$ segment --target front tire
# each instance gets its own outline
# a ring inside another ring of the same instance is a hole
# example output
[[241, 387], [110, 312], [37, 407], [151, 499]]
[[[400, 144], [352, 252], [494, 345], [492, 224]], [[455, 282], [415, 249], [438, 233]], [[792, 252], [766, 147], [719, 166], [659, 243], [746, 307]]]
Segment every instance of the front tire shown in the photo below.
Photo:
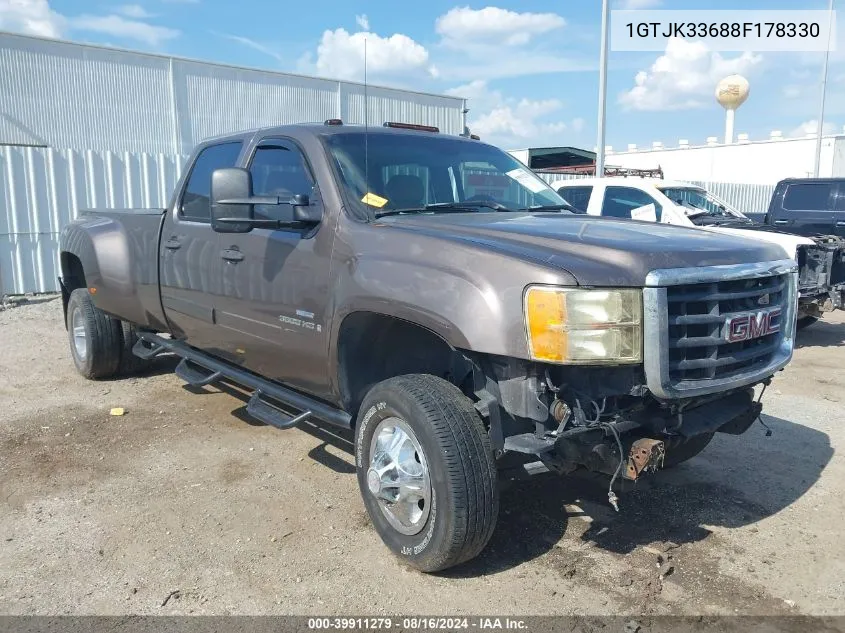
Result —
[[355, 452], [359, 485], [365, 506], [376, 530], [383, 541], [396, 555], [413, 567], [425, 572], [439, 571], [472, 559], [483, 550], [493, 533], [498, 513], [497, 473], [488, 432], [469, 399], [451, 383], [431, 375], [408, 375], [388, 379], [374, 386], [363, 401], [356, 427]]
[[79, 373], [88, 379], [99, 379], [114, 376], [117, 372], [121, 357], [122, 339], [120, 322], [101, 311], [94, 305], [87, 288], [79, 288], [72, 291], [69, 298], [67, 310], [67, 327], [72, 358]]

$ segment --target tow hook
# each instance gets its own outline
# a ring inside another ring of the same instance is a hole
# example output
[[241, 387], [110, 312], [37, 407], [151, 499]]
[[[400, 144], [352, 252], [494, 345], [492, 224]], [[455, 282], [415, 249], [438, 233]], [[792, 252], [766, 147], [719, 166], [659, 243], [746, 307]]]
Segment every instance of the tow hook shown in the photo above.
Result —
[[625, 478], [636, 481], [640, 475], [646, 472], [653, 472], [662, 467], [665, 453], [664, 441], [647, 438], [642, 438], [635, 441], [631, 446], [628, 457], [626, 473]]

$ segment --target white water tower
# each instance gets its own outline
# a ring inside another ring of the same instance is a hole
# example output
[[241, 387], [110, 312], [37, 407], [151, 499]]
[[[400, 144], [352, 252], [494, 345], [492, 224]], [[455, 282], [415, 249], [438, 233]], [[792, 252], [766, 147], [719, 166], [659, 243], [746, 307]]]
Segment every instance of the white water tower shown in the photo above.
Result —
[[749, 95], [750, 89], [749, 82], [743, 77], [739, 75], [730, 75], [719, 82], [716, 88], [716, 97], [718, 101], [726, 110], [725, 143], [730, 145], [733, 141], [734, 129], [735, 111], [745, 102]]

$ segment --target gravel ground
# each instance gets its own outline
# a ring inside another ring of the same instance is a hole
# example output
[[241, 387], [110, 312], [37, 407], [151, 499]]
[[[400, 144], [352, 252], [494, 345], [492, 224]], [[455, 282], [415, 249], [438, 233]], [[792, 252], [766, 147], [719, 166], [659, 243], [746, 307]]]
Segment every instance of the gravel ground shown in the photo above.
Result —
[[[244, 415], [244, 397], [230, 387], [190, 393], [172, 373], [174, 362], [163, 358], [146, 376], [102, 382], [86, 382], [73, 371], [57, 298], [37, 298], [0, 314], [0, 614], [478, 614], [845, 614], [845, 544], [842, 539], [842, 517], [845, 513], [845, 416], [842, 412], [845, 347], [845, 317], [839, 312], [801, 333], [794, 361], [767, 390], [764, 420], [772, 436], [759, 424], [740, 437], [718, 435], [701, 457], [622, 490], [618, 515], [606, 503], [607, 479], [542, 477], [504, 486], [498, 528], [488, 549], [475, 561], [444, 574], [427, 576], [406, 568], [385, 549], [369, 524], [358, 494], [348, 439], [313, 427], [282, 432], [256, 423]], [[124, 417], [109, 416], [111, 407], [125, 407]]]

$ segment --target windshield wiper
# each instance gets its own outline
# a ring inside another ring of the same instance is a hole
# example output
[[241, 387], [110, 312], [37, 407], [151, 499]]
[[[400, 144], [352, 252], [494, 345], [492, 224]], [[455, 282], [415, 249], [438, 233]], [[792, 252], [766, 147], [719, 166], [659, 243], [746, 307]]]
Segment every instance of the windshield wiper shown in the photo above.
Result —
[[461, 202], [453, 202], [433, 203], [418, 207], [385, 210], [381, 211], [376, 211], [374, 214], [376, 218], [405, 213], [423, 213], [427, 211], [464, 212], [470, 212], [480, 208], [490, 208], [497, 211], [504, 211], [509, 212], [513, 210], [506, 206], [494, 201], [465, 201]]
[[522, 211], [526, 211], [530, 212], [541, 211], [555, 211], [566, 210], [577, 214], [577, 211], [572, 205], [568, 204], [554, 204], [550, 205], [537, 205], [521, 208], [517, 210]]

